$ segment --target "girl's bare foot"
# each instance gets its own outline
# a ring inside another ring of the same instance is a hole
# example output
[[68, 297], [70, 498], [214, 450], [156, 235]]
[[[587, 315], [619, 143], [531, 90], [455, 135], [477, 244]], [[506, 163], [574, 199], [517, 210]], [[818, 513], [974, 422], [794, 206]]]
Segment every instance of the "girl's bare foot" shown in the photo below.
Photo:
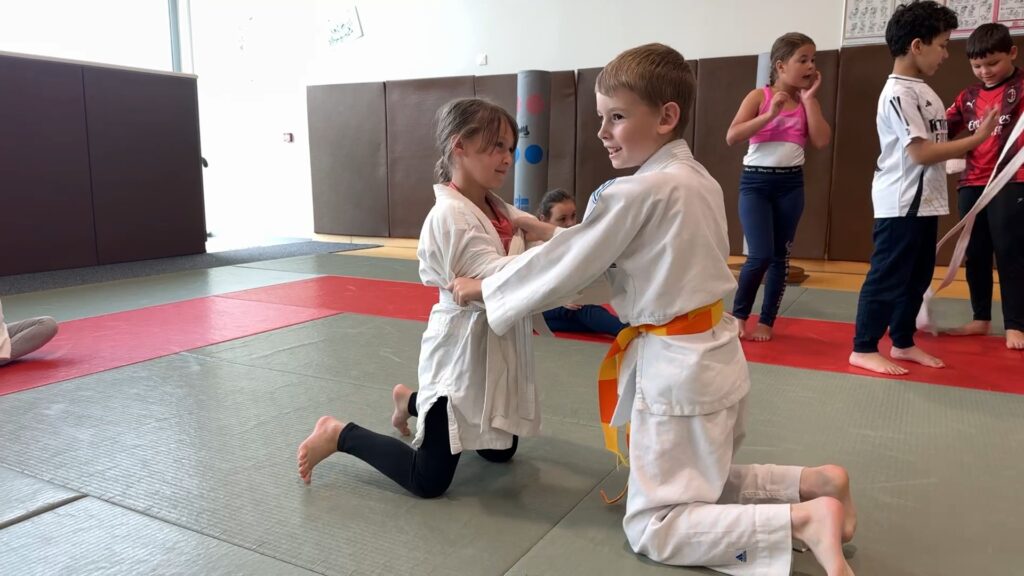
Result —
[[920, 348], [916, 346], [904, 349], [894, 347], [891, 350], [890, 354], [893, 359], [909, 361], [918, 363], [927, 367], [936, 368], [941, 368], [945, 367], [943, 361], [925, 352]]
[[403, 384], [398, 384], [393, 389], [393, 394], [394, 410], [392, 418], [392, 425], [400, 432], [402, 436], [410, 436], [411, 433], [408, 424], [408, 420], [411, 416], [408, 409], [408, 403], [413, 391]]
[[1006, 345], [1008, 349], [1015, 350], [1024, 350], [1024, 334], [1021, 330], [1007, 329], [1006, 332]]
[[750, 333], [748, 329], [747, 325], [750, 319], [749, 318], [740, 318], [736, 317], [735, 319], [738, 325], [739, 333], [738, 335], [741, 340], [745, 340]]
[[907, 369], [895, 364], [878, 353], [864, 353], [852, 352], [848, 361], [853, 366], [878, 373], [890, 375], [904, 375], [910, 373]]
[[338, 450], [339, 435], [346, 424], [330, 416], [323, 416], [318, 420], [312, 433], [300, 445], [297, 456], [298, 461], [299, 475], [306, 484], [310, 484], [313, 468], [323, 460]]
[[991, 323], [989, 321], [973, 320], [962, 326], [945, 331], [945, 334], [956, 336], [981, 335], [989, 335]]
[[844, 519], [843, 503], [833, 497], [821, 497], [809, 501], [791, 505], [792, 537], [804, 542], [811, 550], [817, 560], [825, 570], [828, 576], [855, 576], [844, 557], [841, 541]]
[[851, 541], [856, 530], [857, 522], [857, 515], [851, 494], [849, 476], [846, 470], [840, 466], [832, 465], [825, 465], [820, 467], [804, 468], [800, 478], [800, 497], [802, 502], [826, 496], [837, 499], [843, 504], [844, 512], [844, 518], [842, 530], [842, 541], [847, 542]]
[[772, 338], [773, 328], [762, 323], [758, 323], [751, 335], [750, 339], [756, 342], [763, 342], [770, 341]]

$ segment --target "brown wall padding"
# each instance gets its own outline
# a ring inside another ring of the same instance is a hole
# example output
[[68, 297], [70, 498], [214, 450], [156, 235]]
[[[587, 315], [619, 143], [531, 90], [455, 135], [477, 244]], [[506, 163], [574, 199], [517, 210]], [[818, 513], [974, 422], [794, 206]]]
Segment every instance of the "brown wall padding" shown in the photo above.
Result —
[[[867, 261], [872, 251], [873, 210], [871, 203], [871, 184], [879, 149], [875, 118], [879, 94], [892, 68], [892, 59], [886, 46], [845, 47], [841, 52], [835, 159], [831, 200], [831, 231], [829, 239], [829, 259]], [[949, 44], [949, 57], [934, 77], [926, 79], [947, 106], [951, 104], [960, 90], [977, 81], [971, 72], [965, 53], [966, 41], [958, 40]], [[940, 236], [957, 222], [957, 207], [956, 176], [949, 179], [950, 215], [940, 219]], [[939, 255], [939, 264], [948, 263], [952, 247], [947, 245]], [[1024, 49], [1024, 38], [1015, 35], [1014, 42], [1020, 49]]]
[[875, 120], [878, 98], [892, 66], [892, 60], [885, 45], [844, 48], [841, 52], [835, 133], [833, 180], [830, 198], [830, 232], [828, 246], [828, 257], [833, 260], [868, 261], [872, 249], [873, 212], [871, 198], [871, 184], [879, 151], [879, 146]]
[[[307, 87], [307, 94], [313, 203], [314, 207], [314, 230], [318, 233], [387, 237], [389, 233], [385, 91], [384, 82]], [[429, 181], [422, 184], [419, 191], [428, 190]]]
[[[828, 229], [829, 207], [829, 199], [832, 177], [833, 151], [834, 137], [833, 144], [819, 150], [808, 144], [806, 150], [805, 173], [805, 207], [799, 226], [792, 250], [793, 258], [824, 259]], [[834, 129], [836, 113], [836, 93], [838, 85], [839, 51], [817, 51], [816, 64], [822, 75], [822, 84], [819, 89], [818, 98], [825, 119]]]
[[385, 82], [387, 120], [387, 170], [389, 205], [389, 227], [391, 237], [414, 238], [419, 236], [421, 226], [434, 201], [432, 189], [434, 166], [439, 156], [435, 143], [436, 114], [440, 107], [454, 99], [474, 96], [474, 78], [470, 76], [394, 81]]
[[[575, 138], [576, 155], [575, 162], [576, 170], [575, 193], [578, 210], [581, 218], [592, 192], [609, 179], [634, 173], [635, 169], [615, 170], [610, 164], [607, 153], [596, 134], [601, 126], [596, 114], [596, 99], [594, 90], [597, 76], [602, 68], [589, 68], [576, 71], [576, 125]], [[696, 146], [694, 140], [696, 105], [696, 100], [690, 112], [690, 120], [684, 137], [692, 147]], [[699, 60], [689, 60], [695, 75], [699, 75]]]
[[[560, 188], [573, 192], [575, 181], [575, 138], [576, 102], [575, 71], [560, 71], [552, 73], [551, 99], [552, 105], [549, 150], [550, 148], [549, 164], [548, 189]], [[517, 78], [515, 74], [480, 76], [474, 78], [476, 96], [488, 99], [498, 104], [515, 116], [516, 108]], [[503, 199], [511, 203], [514, 195], [514, 169], [499, 192]]]
[[205, 252], [206, 233], [202, 180], [196, 79], [105, 68], [84, 67], [84, 81], [98, 258], [100, 264], [199, 253]]
[[727, 130], [743, 97], [753, 89], [756, 76], [757, 56], [740, 56], [723, 58], [701, 59], [698, 71], [698, 81], [695, 135], [695, 156], [721, 185], [725, 196], [731, 250], [732, 254], [741, 254], [743, 244], [742, 230], [738, 217], [738, 187], [742, 165], [747, 146], [742, 142], [730, 147], [724, 142]]
[[91, 196], [81, 66], [21, 58], [0, 56], [0, 125], [3, 135], [0, 141], [0, 275], [96, 265], [96, 255]]

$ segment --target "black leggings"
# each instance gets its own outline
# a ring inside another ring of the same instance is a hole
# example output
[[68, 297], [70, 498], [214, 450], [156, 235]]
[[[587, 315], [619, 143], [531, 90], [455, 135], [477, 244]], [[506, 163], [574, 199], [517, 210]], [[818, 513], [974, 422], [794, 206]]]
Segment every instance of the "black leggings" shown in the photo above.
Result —
[[[461, 454], [451, 454], [447, 413], [447, 397], [441, 397], [435, 402], [426, 415], [424, 438], [420, 448], [414, 449], [401, 440], [367, 430], [354, 423], [348, 423], [339, 435], [338, 450], [352, 455], [364, 461], [415, 495], [424, 498], [434, 498], [444, 495], [451, 483]], [[511, 460], [517, 449], [519, 437], [513, 436], [512, 447], [502, 450], [476, 450], [479, 455], [489, 461], [502, 463]], [[413, 392], [408, 403], [408, 410], [412, 416], [418, 416], [416, 404], [417, 394]]]

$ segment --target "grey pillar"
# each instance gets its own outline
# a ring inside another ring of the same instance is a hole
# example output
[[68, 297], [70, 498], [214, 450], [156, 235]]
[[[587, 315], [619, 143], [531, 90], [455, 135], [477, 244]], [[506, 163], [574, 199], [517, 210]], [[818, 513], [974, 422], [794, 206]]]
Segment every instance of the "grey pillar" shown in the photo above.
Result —
[[515, 154], [514, 204], [519, 209], [531, 213], [537, 209], [543, 196], [547, 190], [550, 122], [550, 97], [551, 75], [548, 71], [528, 70], [519, 72], [517, 78], [517, 122], [519, 126], [519, 139]]

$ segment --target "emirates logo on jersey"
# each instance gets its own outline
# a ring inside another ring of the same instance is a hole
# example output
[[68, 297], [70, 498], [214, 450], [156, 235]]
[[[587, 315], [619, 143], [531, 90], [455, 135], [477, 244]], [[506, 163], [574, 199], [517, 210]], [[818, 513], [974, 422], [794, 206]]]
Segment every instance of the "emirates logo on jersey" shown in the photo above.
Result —
[[1011, 87], [1006, 90], [1006, 99], [1007, 103], [1011, 104], [1015, 102], [1017, 95], [1015, 88]]

